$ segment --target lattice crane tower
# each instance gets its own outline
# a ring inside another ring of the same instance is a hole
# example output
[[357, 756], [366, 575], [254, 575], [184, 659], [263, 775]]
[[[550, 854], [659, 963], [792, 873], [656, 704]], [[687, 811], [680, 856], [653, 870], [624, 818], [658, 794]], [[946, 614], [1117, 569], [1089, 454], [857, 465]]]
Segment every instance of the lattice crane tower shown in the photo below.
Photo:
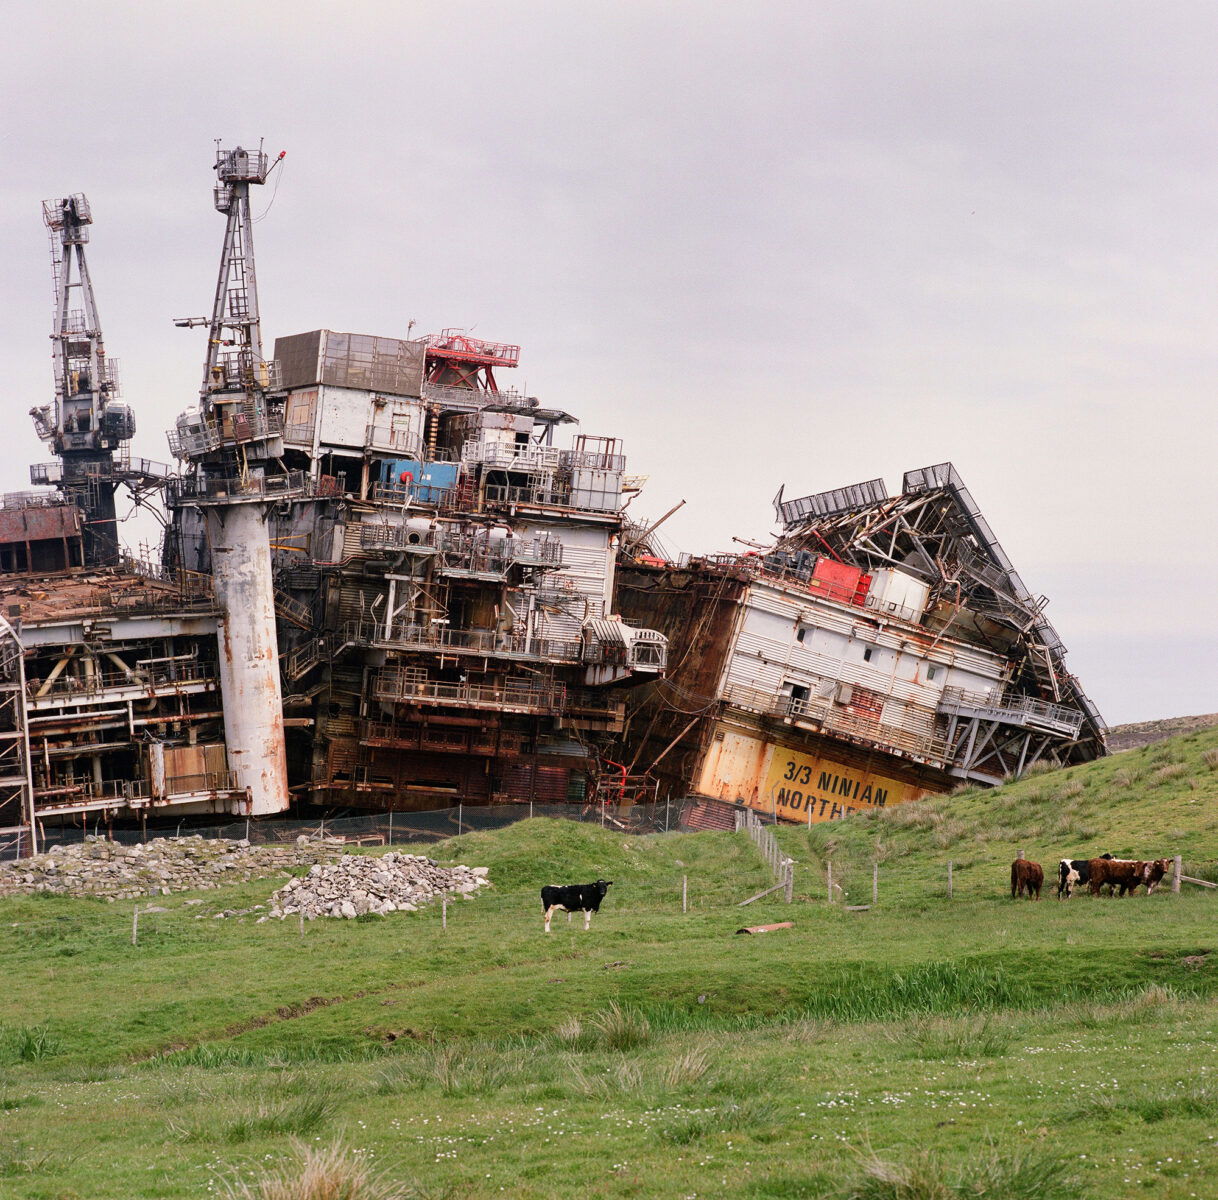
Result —
[[247, 813], [259, 816], [288, 808], [287, 773], [268, 519], [273, 506], [302, 493], [289, 476], [269, 470], [282, 457], [282, 403], [273, 396], [279, 380], [276, 365], [263, 359], [249, 197], [250, 184], [263, 184], [273, 166], [262, 151], [217, 149], [215, 207], [228, 218], [211, 318], [180, 319], [178, 326], [208, 326], [209, 337], [199, 406], [182, 414], [168, 437], [174, 454], [188, 464], [186, 476], [169, 489], [170, 504], [200, 510], [211, 552], [213, 583], [223, 622], [219, 668], [229, 766], [248, 795]]
[[114, 456], [134, 436], [135, 424], [131, 408], [116, 401], [119, 393], [117, 363], [107, 358], [85, 251], [93, 216], [85, 195], [79, 194], [43, 202], [43, 219], [50, 232], [55, 288], [55, 313], [52, 335], [56, 398], [53, 404], [30, 409], [37, 432], [63, 464], [53, 475], [44, 468], [35, 468], [31, 478], [37, 483], [55, 482], [84, 512], [84, 551], [86, 565], [106, 565], [117, 561], [119, 552], [114, 494], [117, 483]]

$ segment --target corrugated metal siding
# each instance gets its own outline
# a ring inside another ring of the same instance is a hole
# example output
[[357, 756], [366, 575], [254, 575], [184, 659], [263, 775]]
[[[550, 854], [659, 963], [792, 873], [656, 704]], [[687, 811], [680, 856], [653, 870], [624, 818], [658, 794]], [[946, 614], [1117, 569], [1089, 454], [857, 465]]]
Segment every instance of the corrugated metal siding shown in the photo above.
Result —
[[521, 522], [517, 530], [524, 539], [543, 534], [559, 537], [563, 544], [563, 569], [548, 574], [541, 594], [560, 595], [560, 612], [546, 611], [539, 619], [539, 636], [576, 641], [585, 620], [603, 618], [608, 610], [607, 600], [610, 583], [611, 553], [608, 542], [609, 530], [597, 528], [574, 528]]
[[[859, 623], [854, 613], [762, 585], [749, 588], [743, 624], [726, 665], [722, 685], [777, 694], [785, 681], [808, 685], [811, 695], [827, 699], [836, 683], [848, 683], [884, 696], [882, 722], [915, 733], [930, 734], [943, 687], [965, 677], [974, 691], [1001, 684], [1003, 659], [945, 639], [928, 651], [909, 639], [925, 637], [925, 633], [892, 623], [880, 628], [870, 622]], [[926, 668], [930, 663], [940, 667], [935, 680], [928, 682]], [[872, 661], [861, 661], [863, 646], [873, 647]], [[796, 640], [799, 626], [806, 630], [803, 642]]]

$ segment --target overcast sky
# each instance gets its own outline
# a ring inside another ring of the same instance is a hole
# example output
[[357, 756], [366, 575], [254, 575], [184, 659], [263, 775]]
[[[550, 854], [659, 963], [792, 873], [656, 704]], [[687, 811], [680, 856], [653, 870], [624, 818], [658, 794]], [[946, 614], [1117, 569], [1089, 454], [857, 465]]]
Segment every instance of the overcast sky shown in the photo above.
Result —
[[211, 202], [213, 139], [288, 151], [278, 179], [254, 195], [264, 338], [321, 327], [399, 337], [453, 326], [523, 346], [520, 369], [501, 378], [579, 416], [583, 432], [621, 436], [632, 471], [651, 476], [631, 515], [655, 517], [683, 498], [688, 504], [664, 526], [671, 551], [712, 552], [773, 533], [772, 496], [785, 483], [788, 498], [882, 476], [895, 491], [905, 469], [953, 461], [1031, 590], [1046, 595], [1072, 669], [1110, 723], [1218, 710], [1213, 396], [1218, 388], [1218, 4], [1106, 0], [863, 0], [776, 2], [358, 0], [230, 5], [15, 0], [6, 7], [0, 233], [4, 250], [0, 336], [12, 429], [0, 448], [0, 491], [28, 487], [27, 463], [48, 458], [25, 412], [51, 399], [51, 271], [40, 201], [84, 191], [96, 218], [88, 254], [107, 342], [139, 424], [134, 453], [167, 460], [164, 430], [197, 395], [204, 334], [175, 329], [171, 319], [209, 312], [224, 223]]

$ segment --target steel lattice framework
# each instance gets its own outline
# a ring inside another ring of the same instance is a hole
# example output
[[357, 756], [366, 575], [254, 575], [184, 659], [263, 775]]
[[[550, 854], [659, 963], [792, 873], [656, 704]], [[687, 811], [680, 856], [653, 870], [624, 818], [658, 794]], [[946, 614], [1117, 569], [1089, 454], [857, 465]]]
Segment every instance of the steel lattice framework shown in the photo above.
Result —
[[[788, 552], [813, 551], [870, 571], [894, 567], [929, 584], [931, 601], [950, 614], [942, 623], [941, 632], [967, 624], [969, 636], [1007, 654], [1014, 664], [1009, 693], [1023, 702], [996, 704], [959, 700], [944, 703], [949, 753], [960, 775], [989, 780], [1017, 774], [1041, 757], [1071, 757], [1063, 748], [1063, 738], [1091, 757], [1102, 752], [1106, 725], [1065, 664], [1065, 646], [1044, 613], [1046, 598], [1033, 595], [1019, 576], [952, 463], [946, 463], [907, 472], [899, 496], [881, 496], [878, 481], [787, 502], [776, 496], [775, 509], [784, 529], [778, 547]], [[1075, 713], [1073, 720], [1062, 722], [1061, 713]]]

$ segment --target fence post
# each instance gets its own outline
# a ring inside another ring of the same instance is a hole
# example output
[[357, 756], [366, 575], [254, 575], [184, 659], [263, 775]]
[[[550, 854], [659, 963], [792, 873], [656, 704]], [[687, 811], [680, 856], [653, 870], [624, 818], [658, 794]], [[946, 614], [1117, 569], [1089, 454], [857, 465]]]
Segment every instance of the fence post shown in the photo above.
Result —
[[447, 925], [447, 894], [444, 894], [442, 898], [442, 929], [446, 931]]
[[793, 902], [793, 872], [794, 862], [788, 859], [786, 867], [786, 885], [784, 893], [786, 903], [789, 904]]
[[949, 859], [948, 866], [948, 884], [947, 891], [949, 900], [953, 898], [953, 863]]
[[250, 832], [250, 820], [248, 815], [245, 824], [245, 840], [249, 842]]
[[131, 936], [132, 946], [137, 945], [138, 935], [138, 921], [139, 909], [137, 903], [134, 907], [133, 915], [132, 938]]
[[529, 818], [532, 819], [534, 815], [533, 806], [533, 801], [530, 797], [529, 806]]
[[390, 810], [389, 815], [388, 841], [391, 846], [393, 845], [393, 810]]
[[462, 835], [463, 813], [463, 801], [459, 801], [458, 810], [458, 835]]
[[688, 911], [687, 895], [687, 876], [682, 876], [682, 912], [685, 913]]
[[878, 861], [873, 864], [873, 905], [878, 904], [878, 876], [879, 872]]
[[831, 859], [826, 863], [827, 875], [827, 883], [828, 901], [830, 904], [834, 903], [833, 886], [833, 876]]
[[1172, 883], [1172, 892], [1177, 893], [1181, 892], [1182, 861], [1182, 855], [1175, 855], [1174, 860]]

